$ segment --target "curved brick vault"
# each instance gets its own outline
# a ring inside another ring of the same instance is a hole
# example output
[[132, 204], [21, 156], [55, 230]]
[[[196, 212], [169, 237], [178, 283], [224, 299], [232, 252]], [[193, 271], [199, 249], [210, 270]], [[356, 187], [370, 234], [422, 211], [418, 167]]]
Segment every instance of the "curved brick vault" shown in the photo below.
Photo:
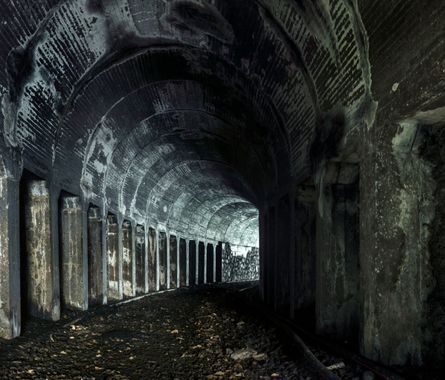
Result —
[[[48, 230], [55, 234], [57, 209], [62, 210], [61, 223], [72, 223], [67, 210], [79, 210], [79, 220], [96, 220], [109, 228], [98, 235], [112, 246], [111, 232], [116, 224], [116, 250], [138, 253], [138, 235], [150, 249], [182, 250], [182, 241], [196, 241], [197, 257], [210, 246], [215, 250], [223, 243], [260, 248], [262, 297], [278, 310], [315, 307], [318, 331], [341, 339], [354, 334], [364, 355], [389, 364], [422, 364], [432, 355], [431, 340], [425, 339], [421, 327], [429, 322], [428, 310], [435, 305], [440, 290], [415, 280], [426, 272], [433, 279], [435, 250], [429, 243], [435, 232], [421, 230], [435, 218], [431, 211], [414, 233], [420, 200], [440, 198], [418, 183], [439, 183], [429, 164], [433, 158], [418, 155], [423, 168], [406, 167], [406, 146], [416, 146], [417, 127], [443, 123], [443, 30], [444, 4], [432, 0], [429, 11], [414, 1], [314, 0], [0, 0], [0, 68], [2, 180], [2, 247], [10, 253], [3, 255], [7, 271], [0, 283], [6, 308], [0, 316], [2, 336], [16, 336], [20, 331], [19, 292], [13, 285], [21, 264], [16, 253], [21, 239], [16, 232], [20, 217], [19, 196], [28, 200], [49, 195]], [[385, 326], [406, 303], [414, 309], [405, 322], [412, 333], [409, 339]], [[57, 319], [60, 273], [56, 270], [50, 275], [52, 306], [42, 314]], [[151, 275], [171, 281], [176, 274], [157, 269], [146, 278], [148, 290]], [[53, 236], [47, 246], [55, 251], [68, 235]], [[429, 33], [423, 32], [415, 20], [419, 14], [429, 26]], [[432, 323], [429, 335], [443, 334], [443, 328]], [[23, 192], [24, 176], [33, 184]], [[385, 295], [395, 297], [390, 305], [382, 301]], [[412, 252], [426, 259], [415, 264]], [[53, 251], [54, 266], [63, 260]], [[415, 43], [423, 49], [415, 53], [410, 45]], [[27, 238], [32, 235], [32, 225], [26, 226]], [[79, 230], [87, 234], [86, 224], [79, 224]], [[407, 296], [403, 289], [417, 289]], [[387, 257], [406, 257], [396, 262]], [[28, 242], [27, 251], [37, 248]], [[181, 240], [170, 241], [170, 234]], [[358, 253], [350, 259], [350, 250]], [[132, 275], [138, 276], [137, 264]]]

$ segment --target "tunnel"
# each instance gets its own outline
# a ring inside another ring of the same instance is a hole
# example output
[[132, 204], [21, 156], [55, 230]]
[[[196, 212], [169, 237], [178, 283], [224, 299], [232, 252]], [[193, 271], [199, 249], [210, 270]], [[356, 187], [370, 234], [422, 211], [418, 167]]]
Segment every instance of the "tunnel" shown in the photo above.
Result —
[[376, 365], [412, 373], [445, 370], [445, 309], [444, 212], [445, 38], [445, 4], [439, 0], [424, 2], [409, 0], [0, 0], [0, 130], [0, 336], [4, 342], [20, 337], [34, 318], [59, 323], [65, 312], [82, 312], [151, 295], [212, 289], [219, 293], [225, 284], [254, 283], [263, 310], [309, 330], [319, 338], [345, 346]]

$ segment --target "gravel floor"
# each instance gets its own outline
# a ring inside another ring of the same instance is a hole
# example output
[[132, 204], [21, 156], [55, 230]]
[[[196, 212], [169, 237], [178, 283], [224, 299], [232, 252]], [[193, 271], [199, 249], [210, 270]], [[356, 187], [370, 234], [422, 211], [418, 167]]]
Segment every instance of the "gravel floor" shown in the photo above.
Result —
[[227, 306], [225, 289], [203, 289], [183, 290], [153, 295], [137, 301], [117, 306], [103, 306], [84, 313], [68, 313], [57, 323], [33, 320], [28, 323], [24, 335], [13, 341], [0, 341], [0, 379], [30, 379], [204, 379], [290, 379], [311, 378], [310, 372], [297, 368], [297, 363], [285, 355], [273, 329], [267, 327], [250, 315], [241, 314]]
[[[265, 324], [243, 299], [233, 293], [248, 284], [233, 284], [222, 287], [185, 289], [155, 294], [123, 304], [97, 307], [87, 312], [66, 312], [57, 323], [33, 319], [27, 322], [21, 337], [11, 341], [0, 340], [0, 379], [214, 379], [301, 379], [308, 380], [317, 378], [304, 360], [290, 347], [282, 347], [275, 329]], [[326, 366], [341, 365], [334, 371], [341, 379], [368, 380], [374, 379], [371, 373], [315, 347], [310, 347], [315, 354]], [[244, 295], [251, 301], [256, 297]]]

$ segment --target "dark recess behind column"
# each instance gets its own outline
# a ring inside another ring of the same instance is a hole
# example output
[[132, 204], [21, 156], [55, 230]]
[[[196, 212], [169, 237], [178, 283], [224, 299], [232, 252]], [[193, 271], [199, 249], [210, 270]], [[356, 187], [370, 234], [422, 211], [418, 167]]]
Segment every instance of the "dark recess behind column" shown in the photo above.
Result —
[[189, 285], [191, 286], [196, 285], [196, 249], [197, 251], [196, 241], [190, 239], [189, 244]]
[[206, 251], [207, 258], [206, 269], [206, 282], [208, 283], [212, 283], [213, 281], [213, 261], [214, 263], [213, 252], [214, 246], [211, 244], [207, 244]]
[[181, 287], [186, 286], [186, 270], [187, 266], [186, 247], [186, 242], [184, 239], [180, 239], [180, 245], [179, 249], [180, 261], [179, 259], [180, 265], [180, 285]]
[[205, 246], [203, 242], [199, 242], [198, 249], [199, 256], [198, 261], [198, 284], [203, 284], [204, 282], [204, 272], [205, 250]]

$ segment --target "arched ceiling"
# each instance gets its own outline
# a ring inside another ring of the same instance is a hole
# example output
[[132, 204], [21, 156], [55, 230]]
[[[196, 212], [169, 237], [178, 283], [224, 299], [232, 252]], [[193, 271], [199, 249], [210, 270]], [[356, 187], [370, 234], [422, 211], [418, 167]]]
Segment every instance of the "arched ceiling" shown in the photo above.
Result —
[[310, 150], [322, 120], [332, 111], [341, 107], [348, 118], [349, 126], [354, 127], [362, 105], [370, 100], [370, 81], [366, 37], [355, 0], [65, 0], [0, 0], [0, 88], [2, 109], [0, 121], [6, 145], [20, 152], [24, 167], [47, 178], [62, 189], [82, 195], [84, 199], [139, 223], [148, 223], [196, 236], [248, 245], [258, 244], [258, 206], [275, 192], [310, 171]]

